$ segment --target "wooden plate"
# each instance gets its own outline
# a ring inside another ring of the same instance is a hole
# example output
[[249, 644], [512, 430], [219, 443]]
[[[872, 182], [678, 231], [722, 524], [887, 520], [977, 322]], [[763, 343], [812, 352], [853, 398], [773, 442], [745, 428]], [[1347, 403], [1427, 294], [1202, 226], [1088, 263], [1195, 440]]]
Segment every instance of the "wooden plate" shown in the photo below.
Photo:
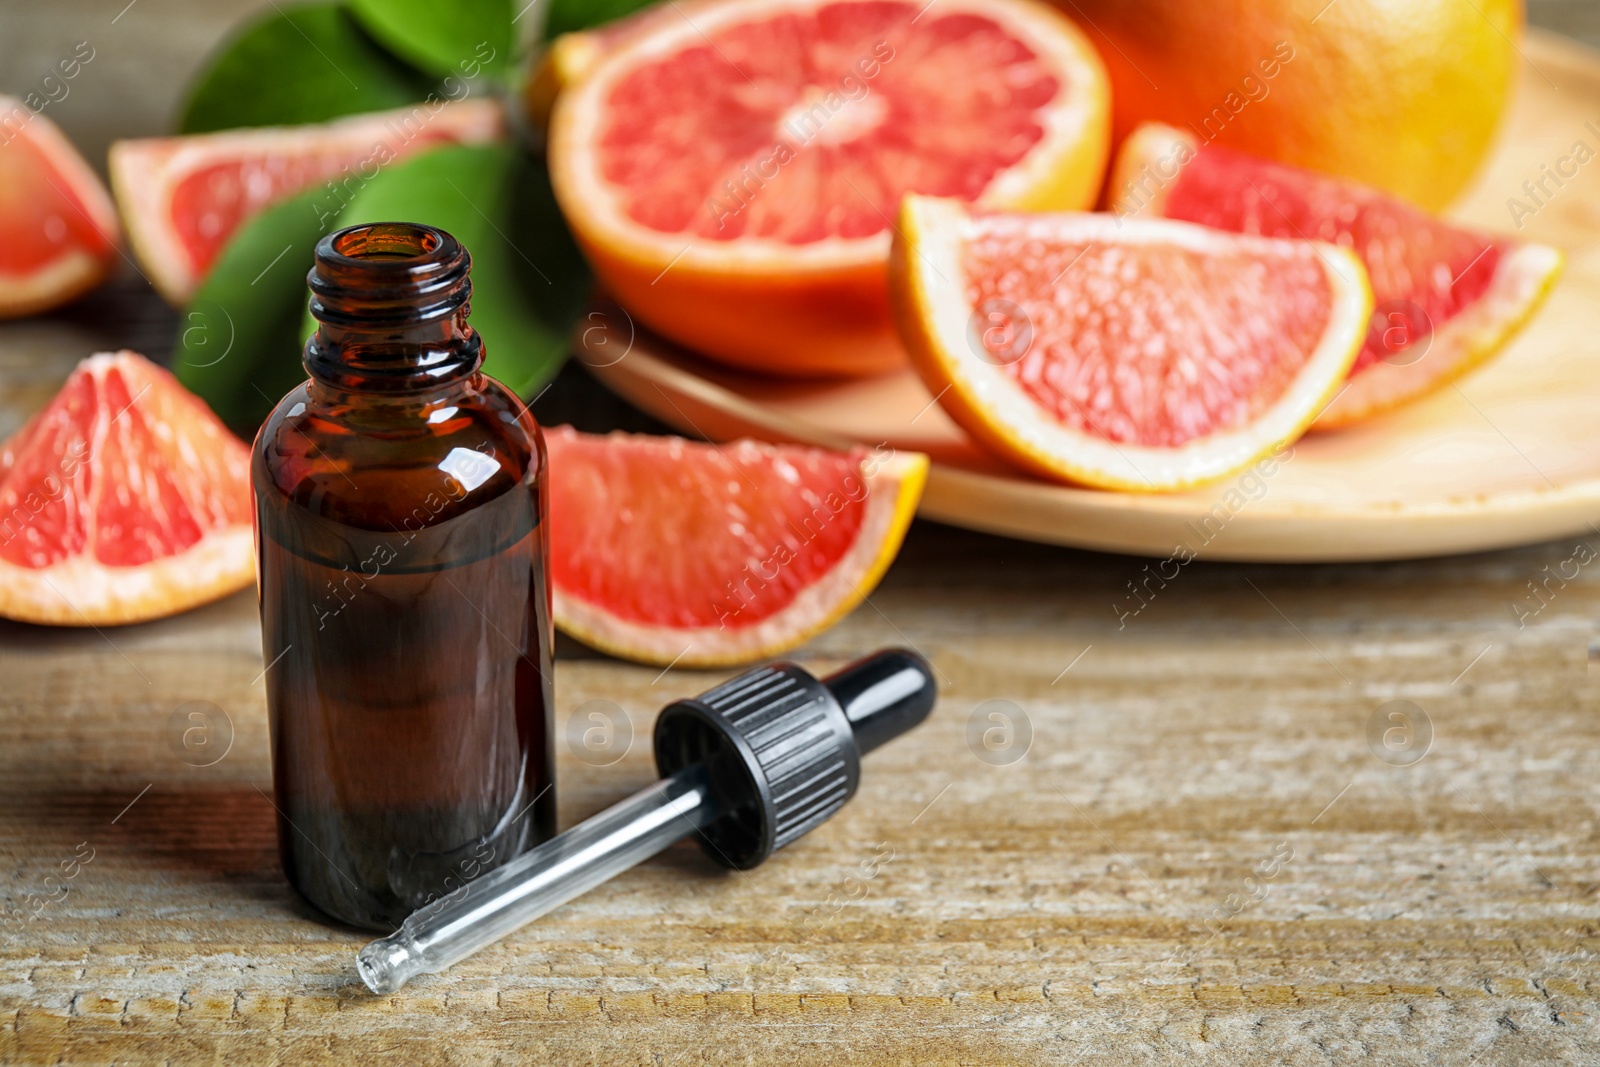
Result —
[[[934, 461], [920, 514], [950, 524], [1038, 541], [1163, 557], [1184, 547], [1202, 558], [1267, 561], [1347, 561], [1461, 553], [1600, 531], [1600, 148], [1600, 55], [1553, 35], [1530, 32], [1521, 47], [1525, 60], [1520, 86], [1496, 153], [1452, 215], [1469, 224], [1565, 248], [1567, 270], [1545, 308], [1498, 360], [1426, 401], [1353, 430], [1305, 437], [1274, 471], [1180, 495], [1131, 495], [1053, 485], [1016, 473], [982, 452], [951, 422], [913, 372], [865, 381], [810, 383], [775, 381], [723, 370], [647, 335], [615, 307], [596, 309], [581, 332], [580, 358], [614, 390], [677, 429], [714, 440], [749, 436], [832, 446], [859, 443], [928, 452]], [[1557, 166], [1576, 175], [1533, 201], [1522, 185]], [[1579, 141], [1589, 148], [1585, 164], [1572, 161]]]

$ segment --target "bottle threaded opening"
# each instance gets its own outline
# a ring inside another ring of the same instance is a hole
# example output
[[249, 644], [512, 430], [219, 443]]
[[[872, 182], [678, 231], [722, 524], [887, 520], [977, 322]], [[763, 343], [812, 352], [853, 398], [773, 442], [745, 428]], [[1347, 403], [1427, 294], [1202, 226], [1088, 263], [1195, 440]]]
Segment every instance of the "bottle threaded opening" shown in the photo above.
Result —
[[469, 303], [471, 255], [448, 233], [433, 227], [412, 223], [386, 222], [349, 227], [323, 237], [316, 247], [314, 265], [307, 279], [312, 293], [311, 312], [319, 322], [356, 328], [397, 328], [418, 325], [450, 316]]
[[378, 223], [349, 227], [325, 238], [332, 252], [346, 259], [368, 262], [375, 261], [424, 261], [453, 238], [441, 231], [417, 224], [391, 223]]
[[471, 293], [471, 255], [450, 233], [434, 227], [408, 222], [379, 222], [348, 227], [324, 236], [316, 245], [314, 265], [308, 276], [310, 310], [320, 327], [305, 345], [305, 365], [312, 377], [344, 387], [384, 391], [410, 388], [456, 378], [475, 370], [482, 360], [481, 341], [467, 324]]

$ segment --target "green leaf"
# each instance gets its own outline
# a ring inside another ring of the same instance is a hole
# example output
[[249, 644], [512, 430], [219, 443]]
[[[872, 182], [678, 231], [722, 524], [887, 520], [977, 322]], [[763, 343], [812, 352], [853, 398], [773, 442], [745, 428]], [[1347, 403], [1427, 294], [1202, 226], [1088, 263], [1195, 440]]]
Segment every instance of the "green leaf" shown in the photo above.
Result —
[[543, 164], [511, 145], [441, 147], [384, 168], [358, 191], [338, 219], [338, 228], [365, 222], [406, 220], [436, 226], [454, 235], [472, 254], [471, 324], [482, 335], [486, 353], [484, 371], [527, 398], [553, 377], [568, 353], [570, 334], [590, 292], [590, 276], [559, 212]]
[[349, 0], [349, 11], [372, 36], [397, 55], [421, 69], [438, 76], [504, 78], [509, 69], [513, 45], [512, 0]]
[[551, 0], [545, 31], [546, 38], [552, 38], [560, 34], [589, 28], [627, 15], [651, 4], [654, 0]]
[[196, 133], [243, 126], [286, 125], [324, 121], [348, 114], [392, 108], [424, 98], [434, 86], [434, 79], [387, 53], [338, 3], [282, 8], [275, 4], [272, 10], [250, 24], [214, 56], [192, 88], [180, 122], [181, 133]]
[[171, 363], [178, 380], [206, 401], [226, 424], [249, 435], [283, 395], [306, 377], [300, 361], [306, 333], [301, 326], [308, 299], [306, 275], [312, 264], [315, 244], [327, 230], [316, 202], [319, 192], [315, 190], [276, 204], [241, 227], [230, 239], [183, 316]]

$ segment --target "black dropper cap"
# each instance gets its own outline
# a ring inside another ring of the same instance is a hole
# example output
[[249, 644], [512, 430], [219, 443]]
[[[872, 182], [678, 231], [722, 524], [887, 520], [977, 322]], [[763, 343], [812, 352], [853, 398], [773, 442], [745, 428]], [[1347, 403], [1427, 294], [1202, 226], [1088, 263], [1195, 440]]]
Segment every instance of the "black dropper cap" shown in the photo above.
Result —
[[906, 649], [885, 649], [856, 661], [820, 680], [793, 663], [781, 662], [754, 669], [693, 698], [677, 701], [665, 708], [655, 724], [654, 743], [657, 766], [664, 778], [698, 762], [709, 770], [721, 815], [698, 835], [709, 856], [726, 866], [749, 869], [828, 819], [854, 795], [860, 779], [860, 757], [924, 721], [934, 705], [938, 691], [927, 661]]

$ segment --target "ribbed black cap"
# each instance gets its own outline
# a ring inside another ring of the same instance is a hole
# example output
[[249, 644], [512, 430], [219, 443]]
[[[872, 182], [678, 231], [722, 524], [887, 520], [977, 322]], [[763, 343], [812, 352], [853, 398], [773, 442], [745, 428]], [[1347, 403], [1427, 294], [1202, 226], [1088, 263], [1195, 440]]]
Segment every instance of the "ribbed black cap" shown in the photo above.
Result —
[[849, 722], [840, 706], [822, 683], [795, 664], [779, 663], [752, 670], [695, 698], [677, 701], [662, 711], [655, 728], [655, 755], [663, 777], [697, 762], [708, 767], [723, 815], [700, 835], [707, 851], [718, 862], [739, 869], [751, 868], [828, 818], [854, 794], [859, 782], [859, 755]]
[[822, 681], [793, 663], [776, 663], [747, 672], [692, 699], [676, 701], [663, 710], [654, 729], [654, 746], [658, 770], [665, 777], [697, 762], [709, 769], [721, 815], [699, 835], [706, 852], [721, 864], [738, 869], [749, 869], [828, 819], [855, 794], [860, 779], [860, 755], [922, 721], [933, 706], [936, 691], [929, 667], [918, 655], [900, 650], [887, 650], [858, 661]]

